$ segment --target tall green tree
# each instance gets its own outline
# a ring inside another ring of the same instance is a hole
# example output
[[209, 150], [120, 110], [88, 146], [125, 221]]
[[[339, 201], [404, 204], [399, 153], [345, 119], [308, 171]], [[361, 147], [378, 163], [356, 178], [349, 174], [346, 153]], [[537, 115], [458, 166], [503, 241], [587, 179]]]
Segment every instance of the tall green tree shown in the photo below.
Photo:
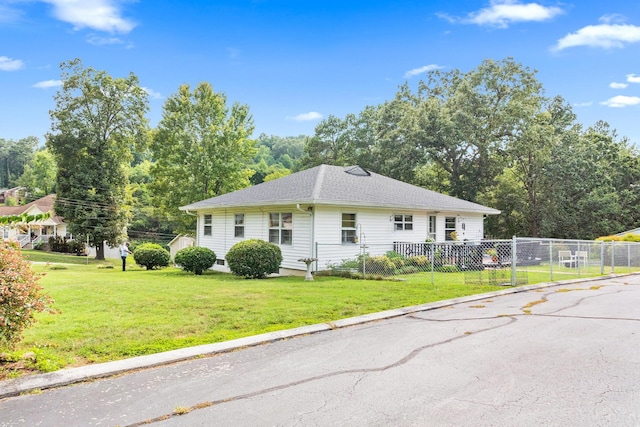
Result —
[[130, 201], [127, 197], [128, 168], [133, 157], [131, 151], [132, 146], [144, 144], [147, 132], [148, 95], [140, 86], [137, 76], [131, 73], [125, 78], [113, 78], [106, 72], [83, 66], [79, 58], [61, 64], [62, 87], [54, 97], [56, 104], [55, 109], [50, 112], [52, 123], [51, 131], [47, 136], [46, 146], [54, 156], [58, 169], [56, 188], [57, 192], [55, 211], [64, 218], [73, 234], [89, 241], [96, 249], [96, 259], [104, 259], [104, 241], [113, 246], [123, 237], [130, 215]]
[[31, 136], [16, 141], [12, 140], [7, 140], [0, 138], [0, 188], [8, 188], [14, 186], [17, 182], [18, 178], [23, 174], [25, 166], [30, 162], [39, 143], [38, 138]]
[[174, 231], [194, 233], [195, 229], [195, 218], [179, 211], [178, 207], [248, 186], [252, 170], [247, 167], [255, 153], [255, 142], [250, 137], [254, 128], [248, 106], [237, 103], [228, 108], [225, 94], [215, 92], [209, 83], [201, 83], [192, 91], [188, 85], [181, 85], [177, 93], [168, 98], [164, 105], [163, 116], [154, 135], [151, 147], [155, 161], [150, 172], [154, 180], [149, 187], [157, 207], [174, 226]]
[[518, 137], [522, 130], [522, 126], [538, 113], [544, 100], [542, 86], [535, 77], [535, 72], [509, 58], [500, 61], [486, 60], [470, 72], [433, 70], [428, 73], [426, 80], [420, 81], [415, 91], [407, 84], [401, 87], [393, 102], [401, 113], [396, 121], [403, 125], [395, 126], [396, 138], [406, 139], [426, 151], [427, 155], [449, 174], [450, 195], [474, 202], [480, 193], [492, 185], [495, 177], [502, 172], [503, 164], [502, 152], [505, 146]]
[[56, 180], [57, 170], [54, 156], [46, 149], [36, 151], [31, 161], [24, 167], [23, 173], [17, 182], [21, 186], [25, 187], [28, 195], [27, 200], [33, 200], [45, 196], [54, 192]]

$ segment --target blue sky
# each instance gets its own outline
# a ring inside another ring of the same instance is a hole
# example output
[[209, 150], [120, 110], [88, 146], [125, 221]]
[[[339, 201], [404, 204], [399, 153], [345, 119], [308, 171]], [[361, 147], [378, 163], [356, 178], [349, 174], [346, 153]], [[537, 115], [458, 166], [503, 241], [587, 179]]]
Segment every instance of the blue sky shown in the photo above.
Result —
[[49, 111], [54, 107], [53, 96], [60, 86], [60, 62], [79, 57], [85, 64], [118, 77], [133, 71], [150, 94], [150, 123], [154, 127], [161, 117], [163, 102], [182, 85], [208, 81], [231, 101], [249, 105], [256, 126], [255, 137], [262, 133], [284, 136], [311, 134], [321, 118], [360, 112], [363, 108], [392, 98], [400, 84], [417, 82], [429, 68], [471, 70], [484, 60], [510, 57], [536, 71], [549, 97], [560, 95], [573, 105], [579, 121], [587, 127], [602, 119], [637, 144], [640, 140], [640, 2], [627, 0], [533, 1], [522, 0], [348, 1], [223, 0], [219, 1], [115, 0], [0, 0], [0, 138], [17, 139], [32, 135], [43, 139], [50, 126]]

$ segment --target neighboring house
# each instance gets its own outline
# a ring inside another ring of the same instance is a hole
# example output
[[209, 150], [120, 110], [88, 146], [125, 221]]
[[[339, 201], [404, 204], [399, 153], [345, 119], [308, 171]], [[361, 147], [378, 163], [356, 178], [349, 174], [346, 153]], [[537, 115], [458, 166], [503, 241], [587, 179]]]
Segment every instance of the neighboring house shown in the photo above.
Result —
[[196, 242], [194, 238], [189, 236], [183, 235], [178, 235], [167, 244], [170, 250], [170, 255], [172, 260], [174, 259], [177, 252], [182, 249], [189, 247], [195, 246]]
[[20, 197], [20, 194], [25, 192], [26, 188], [24, 187], [13, 187], [15, 188], [7, 189], [0, 189], [0, 204], [4, 204], [7, 200], [7, 199], [12, 198], [19, 202]]
[[318, 249], [323, 244], [322, 258], [318, 260], [315, 270], [324, 270], [329, 259], [338, 260], [352, 256], [356, 246], [366, 243], [371, 246], [366, 251], [383, 253], [393, 248], [393, 242], [451, 241], [454, 235], [459, 240], [478, 240], [484, 237], [483, 219], [487, 215], [500, 214], [498, 210], [445, 195], [370, 172], [359, 166], [345, 167], [322, 165], [285, 177], [181, 207], [184, 212], [197, 215], [197, 245], [212, 249], [219, 259], [216, 269], [226, 270], [225, 256], [230, 247], [242, 240], [256, 238], [279, 244], [283, 254], [282, 269], [305, 270], [305, 264], [300, 262], [301, 258], [319, 258]]
[[627, 235], [627, 234], [640, 235], [640, 228], [637, 228], [630, 230], [615, 234], [615, 236], [619, 236], [621, 237]]
[[5, 216], [36, 215], [47, 213], [51, 215], [46, 219], [25, 223], [19, 223], [11, 225], [0, 226], [0, 230], [3, 238], [10, 240], [15, 240], [20, 242], [21, 247], [30, 247], [39, 242], [47, 242], [49, 237], [54, 236], [66, 236], [67, 230], [63, 219], [55, 214], [54, 208], [55, 196], [52, 194], [21, 206], [0, 206], [0, 217]]

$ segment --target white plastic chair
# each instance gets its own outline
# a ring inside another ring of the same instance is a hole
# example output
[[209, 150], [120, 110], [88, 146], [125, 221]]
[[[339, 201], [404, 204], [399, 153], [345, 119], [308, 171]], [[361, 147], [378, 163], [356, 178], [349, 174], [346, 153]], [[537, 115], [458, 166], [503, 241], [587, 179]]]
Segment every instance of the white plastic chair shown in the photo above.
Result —
[[558, 255], [559, 263], [560, 266], [572, 267], [576, 261], [576, 256], [572, 254], [570, 250], [560, 250], [562, 251], [558, 251]]

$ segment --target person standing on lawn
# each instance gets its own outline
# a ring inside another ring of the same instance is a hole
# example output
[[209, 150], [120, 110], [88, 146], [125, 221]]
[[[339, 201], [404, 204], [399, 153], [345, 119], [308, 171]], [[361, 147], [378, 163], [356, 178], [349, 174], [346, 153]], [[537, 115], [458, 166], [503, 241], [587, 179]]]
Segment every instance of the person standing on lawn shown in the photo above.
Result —
[[128, 254], [132, 253], [129, 248], [130, 245], [129, 242], [125, 242], [127, 243], [124, 243], [119, 247], [120, 253], [122, 260], [122, 271], [126, 271], [126, 262]]

